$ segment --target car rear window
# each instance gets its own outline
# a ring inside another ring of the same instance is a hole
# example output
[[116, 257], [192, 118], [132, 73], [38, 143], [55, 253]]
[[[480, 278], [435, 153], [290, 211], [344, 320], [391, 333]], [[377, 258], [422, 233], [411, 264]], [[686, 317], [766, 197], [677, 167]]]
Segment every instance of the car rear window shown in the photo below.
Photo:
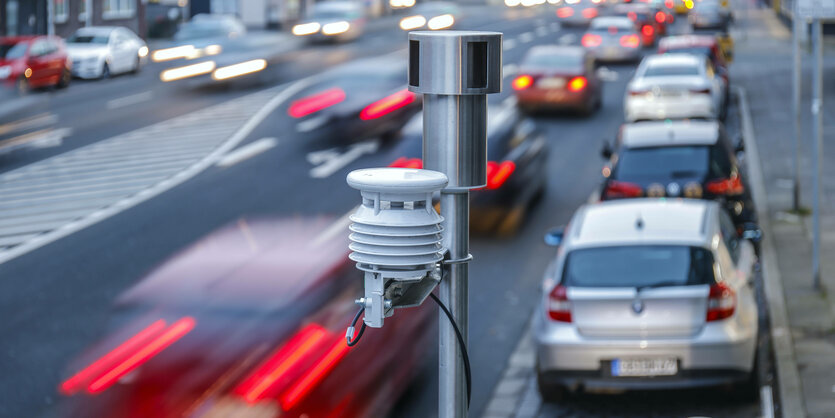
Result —
[[579, 287], [655, 287], [711, 284], [716, 280], [713, 271], [714, 260], [711, 252], [701, 247], [660, 245], [656, 246], [637, 245], [639, 246], [619, 246], [578, 249], [570, 252], [567, 256], [564, 267], [562, 285]]
[[107, 44], [109, 39], [109, 35], [98, 34], [100, 35], [86, 34], [74, 34], [66, 41], [69, 43], [76, 43]]
[[16, 43], [8, 43], [0, 44], [0, 58], [7, 59], [14, 59], [22, 57], [26, 54], [27, 44], [26, 42], [18, 42]]
[[680, 76], [696, 76], [700, 75], [699, 68], [695, 65], [675, 64], [677, 65], [663, 64], [665, 65], [651, 65], [646, 68], [643, 74], [644, 77]]
[[709, 168], [709, 146], [678, 146], [676, 147], [654, 147], [625, 149], [619, 155], [615, 174], [616, 178], [624, 180], [646, 178], [670, 179], [692, 177], [705, 177]]
[[592, 21], [590, 28], [591, 31], [600, 32], [608, 32], [613, 33], [622, 32], [626, 32], [634, 30], [634, 26], [633, 22], [626, 18], [621, 19], [619, 18], [609, 18], [605, 19], [600, 19]]
[[583, 66], [583, 56], [578, 54], [539, 53], [528, 55], [524, 60], [523, 60], [522, 66], [541, 67], [552, 69], [581, 69]]

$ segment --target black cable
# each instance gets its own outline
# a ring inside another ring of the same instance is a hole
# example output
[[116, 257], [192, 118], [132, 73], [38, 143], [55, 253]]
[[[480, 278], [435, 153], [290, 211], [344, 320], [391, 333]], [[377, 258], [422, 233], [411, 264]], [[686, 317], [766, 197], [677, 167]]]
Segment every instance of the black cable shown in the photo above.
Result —
[[365, 309], [364, 305], [359, 310], [353, 319], [350, 326], [348, 328], [346, 334], [346, 341], [348, 346], [351, 347], [355, 346], [359, 341], [364, 333], [366, 326], [365, 322], [363, 322], [358, 333], [355, 338], [353, 336], [356, 324], [360, 317], [363, 313]]
[[444, 305], [433, 292], [428, 295], [434, 300], [447, 316], [452, 325], [459, 343], [459, 347], [464, 363], [466, 384], [467, 386], [467, 405], [469, 410], [471, 394], [472, 381], [470, 363], [466, 346], [462, 335], [452, 315], [445, 305]]

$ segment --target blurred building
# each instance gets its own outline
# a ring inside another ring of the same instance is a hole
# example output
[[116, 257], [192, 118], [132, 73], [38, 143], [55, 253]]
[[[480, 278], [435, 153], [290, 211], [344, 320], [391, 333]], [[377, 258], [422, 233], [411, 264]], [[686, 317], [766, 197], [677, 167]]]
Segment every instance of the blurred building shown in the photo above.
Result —
[[244, 1], [236, 0], [190, 0], [189, 16], [202, 13], [229, 14], [239, 16], [246, 26], [252, 28], [278, 28], [298, 20], [304, 15], [304, 11], [312, 1], [308, 0], [248, 0]]
[[[59, 36], [67, 37], [77, 29], [86, 25], [125, 26], [141, 36], [145, 36], [146, 29], [144, 15], [145, 5], [143, 0], [0, 0], [0, 36], [6, 36], [53, 33]], [[88, 16], [88, 7], [92, 9]]]

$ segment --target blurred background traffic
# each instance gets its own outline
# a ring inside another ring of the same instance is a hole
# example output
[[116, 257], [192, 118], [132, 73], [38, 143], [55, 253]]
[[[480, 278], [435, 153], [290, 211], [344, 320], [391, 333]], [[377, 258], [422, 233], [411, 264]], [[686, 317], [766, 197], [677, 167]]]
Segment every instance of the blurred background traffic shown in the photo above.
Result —
[[[519, 0], [491, 1], [365, 0], [178, 0], [1, 0], [0, 19], [0, 274], [3, 278], [0, 412], [1, 416], [205, 416], [209, 417], [434, 416], [437, 402], [437, 318], [433, 305], [402, 311], [383, 329], [369, 329], [359, 345], [349, 349], [343, 337], [361, 291], [361, 277], [347, 258], [348, 214], [359, 201], [343, 180], [351, 169], [380, 166], [422, 168], [422, 96], [406, 90], [407, 31], [456, 29], [503, 31], [503, 93], [489, 96], [487, 185], [472, 193], [472, 252], [469, 341], [474, 380], [471, 416], [494, 416], [523, 341], [535, 346], [519, 392], [539, 399], [531, 416], [670, 415], [761, 416], [761, 387], [771, 385], [770, 341], [757, 266], [761, 234], [750, 188], [731, 69], [735, 10], [727, 0]], [[587, 238], [579, 229], [599, 232]]]

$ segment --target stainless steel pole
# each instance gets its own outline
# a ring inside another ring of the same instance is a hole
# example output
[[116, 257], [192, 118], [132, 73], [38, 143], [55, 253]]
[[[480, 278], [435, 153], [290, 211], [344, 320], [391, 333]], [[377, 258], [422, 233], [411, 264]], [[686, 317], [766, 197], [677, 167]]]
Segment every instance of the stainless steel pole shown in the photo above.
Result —
[[797, 212], [800, 208], [800, 169], [801, 125], [801, 92], [802, 88], [801, 79], [801, 73], [800, 34], [801, 28], [805, 28], [805, 22], [795, 14], [792, 19], [793, 23], [792, 31], [793, 67], [793, 102], [794, 126], [795, 134], [794, 138], [793, 179], [792, 191], [793, 195], [793, 209]]
[[813, 95], [811, 108], [813, 119], [812, 130], [815, 143], [813, 159], [813, 254], [813, 284], [816, 289], [820, 289], [820, 204], [822, 155], [823, 151], [822, 136], [822, 109], [823, 105], [822, 86], [822, 26], [819, 18], [813, 21], [812, 37], [814, 61], [813, 65]]

